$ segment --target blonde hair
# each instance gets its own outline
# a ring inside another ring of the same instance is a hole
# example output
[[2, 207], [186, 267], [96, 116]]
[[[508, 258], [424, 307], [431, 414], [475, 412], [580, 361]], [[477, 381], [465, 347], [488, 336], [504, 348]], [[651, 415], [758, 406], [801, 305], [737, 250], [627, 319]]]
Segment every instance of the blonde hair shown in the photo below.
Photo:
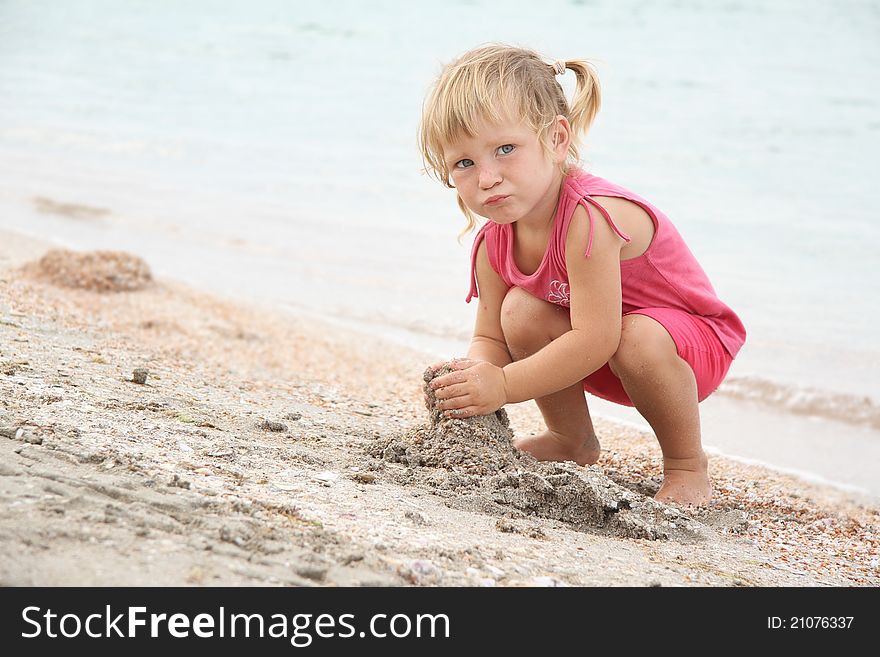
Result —
[[[587, 133], [600, 107], [601, 97], [598, 76], [588, 60], [567, 60], [548, 63], [535, 51], [503, 44], [488, 44], [469, 51], [445, 66], [424, 102], [419, 132], [419, 143], [425, 171], [450, 188], [454, 187], [450, 181], [450, 173], [444, 159], [443, 146], [464, 136], [475, 137], [477, 124], [482, 120], [499, 124], [506, 117], [523, 120], [536, 134], [548, 158], [552, 156], [551, 133], [559, 114], [570, 122], [572, 133], [567, 160], [562, 167], [563, 175], [569, 172], [569, 163], [577, 163], [579, 159], [577, 140], [579, 136]], [[566, 69], [572, 70], [576, 77], [576, 89], [570, 107], [555, 76]], [[474, 229], [477, 223], [475, 216], [458, 195], [458, 204], [467, 220], [467, 224], [458, 239]]]

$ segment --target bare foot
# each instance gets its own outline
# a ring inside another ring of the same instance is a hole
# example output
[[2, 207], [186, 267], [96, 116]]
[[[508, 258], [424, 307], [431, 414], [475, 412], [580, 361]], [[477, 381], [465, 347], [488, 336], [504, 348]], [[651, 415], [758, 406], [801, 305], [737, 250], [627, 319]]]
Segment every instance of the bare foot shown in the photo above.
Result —
[[708, 473], [708, 459], [704, 454], [694, 459], [682, 459], [678, 460], [664, 459], [664, 479], [659, 491], [655, 494], [654, 499], [660, 502], [699, 506], [706, 504], [712, 499], [712, 488]]
[[548, 429], [541, 434], [513, 439], [513, 445], [519, 449], [527, 452], [540, 461], [573, 461], [582, 466], [595, 463], [598, 459], [601, 451], [598, 440], [594, 437], [584, 439], [578, 443], [577, 439], [573, 439]]

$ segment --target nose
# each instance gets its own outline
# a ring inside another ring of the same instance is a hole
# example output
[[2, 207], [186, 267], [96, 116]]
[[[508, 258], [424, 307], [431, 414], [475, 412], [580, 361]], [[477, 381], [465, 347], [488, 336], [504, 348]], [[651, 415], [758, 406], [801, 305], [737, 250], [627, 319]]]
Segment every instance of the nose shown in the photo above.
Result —
[[502, 179], [499, 170], [494, 166], [480, 166], [479, 173], [479, 182], [480, 188], [486, 190], [490, 189], [499, 183]]

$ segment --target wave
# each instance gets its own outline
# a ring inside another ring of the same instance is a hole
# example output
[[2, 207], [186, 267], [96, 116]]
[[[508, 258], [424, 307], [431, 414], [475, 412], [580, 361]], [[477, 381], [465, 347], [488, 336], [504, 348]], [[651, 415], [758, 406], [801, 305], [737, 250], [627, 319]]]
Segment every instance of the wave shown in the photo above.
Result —
[[880, 407], [870, 397], [831, 392], [812, 388], [785, 384], [753, 376], [742, 376], [727, 378], [715, 393], [731, 398], [760, 403], [785, 412], [834, 420], [849, 424], [865, 426], [874, 429], [880, 429]]

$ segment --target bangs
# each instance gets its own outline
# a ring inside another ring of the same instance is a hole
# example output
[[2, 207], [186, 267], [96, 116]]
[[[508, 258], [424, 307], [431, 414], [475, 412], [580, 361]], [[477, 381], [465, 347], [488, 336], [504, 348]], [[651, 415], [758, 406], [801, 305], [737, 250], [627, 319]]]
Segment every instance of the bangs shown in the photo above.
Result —
[[437, 100], [433, 124], [438, 136], [447, 142], [455, 141], [463, 137], [476, 137], [479, 123], [499, 124], [512, 117], [524, 116], [521, 93], [512, 93], [502, 80], [473, 80], [473, 72], [465, 70], [453, 78]]

